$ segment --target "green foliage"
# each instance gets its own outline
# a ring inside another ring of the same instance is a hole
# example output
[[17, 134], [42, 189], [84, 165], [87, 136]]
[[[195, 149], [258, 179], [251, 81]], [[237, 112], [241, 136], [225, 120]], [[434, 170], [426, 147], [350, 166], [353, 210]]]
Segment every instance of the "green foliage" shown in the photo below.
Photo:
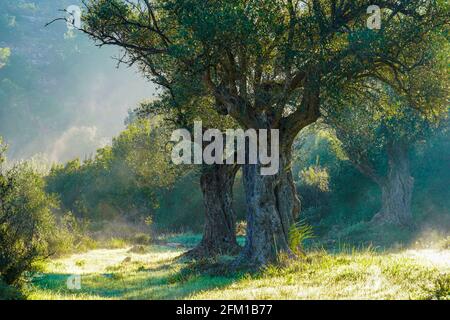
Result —
[[8, 284], [17, 284], [25, 272], [33, 270], [33, 263], [49, 254], [49, 241], [55, 229], [54, 218], [52, 211], [56, 206], [56, 200], [44, 192], [45, 184], [43, 178], [24, 163], [15, 166], [0, 175], [0, 279]]
[[[449, 179], [448, 160], [450, 147], [448, 120], [443, 120], [439, 127], [429, 131], [416, 142], [410, 153], [411, 163], [411, 171], [414, 176], [413, 211], [414, 220], [419, 229], [407, 233], [397, 229], [371, 230], [367, 223], [381, 207], [381, 193], [376, 184], [356, 169], [346, 156], [342, 157], [343, 146], [336, 143], [336, 138], [333, 133], [320, 124], [308, 128], [298, 137], [294, 149], [293, 171], [298, 191], [302, 201], [302, 214], [314, 227], [317, 236], [328, 241], [345, 241], [355, 243], [368, 243], [372, 242], [384, 247], [389, 247], [399, 243], [409, 244], [420, 233], [422, 228], [427, 229], [440, 230], [444, 233], [448, 232], [450, 224], [449, 199], [449, 190], [446, 186]], [[329, 177], [329, 192], [323, 193], [316, 188], [312, 189], [305, 184], [300, 173], [310, 167], [316, 167], [318, 158], [320, 158], [320, 168], [327, 170]], [[376, 153], [380, 151], [379, 146], [375, 146], [367, 152]], [[383, 169], [383, 162], [376, 162], [378, 169]], [[353, 143], [360, 139], [358, 135], [353, 138]], [[359, 226], [357, 231], [354, 226]]]
[[48, 251], [54, 256], [59, 256], [79, 252], [83, 252], [97, 248], [98, 244], [96, 241], [89, 236], [89, 224], [86, 220], [78, 219], [70, 212], [69, 212], [61, 216], [56, 216], [56, 226], [51, 238], [48, 240], [49, 244], [49, 248]]
[[0, 48], [0, 69], [5, 66], [8, 61], [8, 60], [10, 56], [11, 52], [10, 48]]
[[300, 172], [300, 176], [301, 180], [305, 185], [316, 188], [322, 192], [329, 192], [329, 174], [327, 170], [316, 165], [317, 166], [310, 166], [309, 168], [305, 169]]
[[25, 297], [21, 291], [17, 288], [13, 286], [9, 285], [8, 285], [1, 280], [0, 281], [0, 300], [23, 300]]
[[424, 222], [425, 224], [430, 223], [432, 228], [439, 229], [445, 231], [450, 230], [450, 200], [448, 184], [450, 180], [450, 171], [448, 168], [448, 160], [450, 156], [450, 128], [448, 119], [445, 125], [442, 126], [442, 130], [440, 130], [430, 138], [417, 144], [412, 155], [412, 165], [415, 178], [415, 190], [413, 200], [413, 204], [418, 220]]
[[304, 221], [299, 221], [291, 226], [289, 233], [289, 245], [292, 251], [304, 255], [305, 253], [304, 242], [309, 239], [314, 238], [313, 228]]
[[108, 240], [105, 245], [106, 245], [107, 248], [114, 249], [119, 249], [124, 248], [128, 246], [128, 243], [123, 239], [116, 238], [112, 238]]
[[435, 279], [434, 280], [431, 288], [426, 288], [425, 286], [426, 295], [423, 297], [428, 300], [450, 300], [450, 274], [442, 274]]
[[407, 153], [418, 142], [429, 138], [441, 130], [448, 115], [449, 83], [448, 75], [449, 69], [448, 63], [449, 43], [443, 34], [439, 33], [431, 37], [433, 41], [427, 44], [426, 53], [419, 65], [408, 73], [395, 79], [395, 84], [383, 81], [384, 78], [372, 80], [363, 80], [358, 84], [366, 87], [366, 91], [359, 95], [351, 95], [344, 91], [334, 93], [323, 100], [324, 121], [332, 128], [340, 142], [339, 147], [346, 154], [347, 158], [358, 170], [381, 186], [385, 181], [388, 171], [395, 165], [394, 152], [405, 154], [403, 161], [408, 161]]
[[137, 233], [139, 234], [134, 235], [132, 239], [132, 242], [138, 245], [148, 245], [151, 243], [152, 239], [150, 235], [142, 233]]
[[114, 140], [112, 146], [99, 149], [95, 158], [82, 163], [78, 160], [71, 161], [64, 166], [54, 166], [47, 178], [49, 192], [58, 194], [64, 209], [72, 211], [77, 218], [89, 219], [97, 222], [125, 218], [130, 222], [145, 225], [158, 206], [158, 200], [172, 185], [176, 176], [176, 168], [170, 166], [169, 155], [166, 151], [165, 144], [168, 139], [168, 131], [148, 120], [139, 120], [131, 124]]
[[[367, 83], [378, 79], [396, 91], [408, 91], [409, 98], [419, 104], [432, 101], [425, 92], [439, 92], [426, 85], [413, 86], [408, 81], [422, 72], [421, 67], [433, 64], [433, 59], [437, 54], [436, 43], [446, 40], [448, 7], [440, 2], [432, 2], [427, 6], [411, 1], [399, 4], [389, 1], [379, 3], [383, 10], [383, 28], [378, 32], [368, 29], [366, 8], [372, 3], [364, 0], [351, 2], [315, 1], [296, 6], [291, 2], [269, 0], [259, 1], [225, 0], [202, 2], [191, 0], [158, 0], [152, 7], [145, 1], [130, 2], [121, 0], [92, 0], [85, 3], [85, 28], [90, 37], [101, 45], [116, 45], [126, 51], [122, 61], [129, 64], [140, 63], [142, 73], [161, 86], [164, 98], [170, 97], [172, 110], [194, 105], [183, 103], [192, 101], [193, 97], [216, 101], [200, 108], [209, 114], [211, 104], [218, 113], [230, 115], [239, 125], [251, 127], [268, 113], [275, 119], [273, 125], [277, 126], [280, 119], [288, 130], [298, 133], [300, 116], [314, 113], [302, 109], [305, 95], [329, 97], [341, 92], [353, 96], [364, 95]], [[316, 115], [320, 106], [314, 106]]]
[[[445, 98], [445, 81], [446, 67], [443, 62], [448, 45], [448, 26], [446, 19], [449, 7], [442, 2], [432, 2], [425, 8], [420, 3], [412, 1], [399, 4], [389, 1], [381, 3], [383, 13], [383, 27], [380, 31], [368, 30], [366, 10], [371, 1], [351, 1], [347, 2], [319, 1], [308, 2], [303, 6], [295, 6], [289, 1], [233, 1], [158, 0], [155, 6], [148, 6], [143, 0], [132, 3], [121, 0], [91, 0], [85, 4], [85, 26], [90, 36], [100, 44], [116, 45], [124, 49], [124, 62], [131, 64], [140, 63], [142, 73], [162, 87], [161, 101], [147, 105], [143, 113], [150, 114], [156, 110], [169, 111], [176, 123], [192, 124], [192, 120], [203, 113], [208, 117], [212, 106], [218, 114], [230, 115], [236, 123], [244, 127], [273, 126], [296, 134], [305, 122], [315, 122], [317, 114], [345, 116], [354, 111], [348, 104], [356, 107], [363, 105], [358, 114], [369, 112], [371, 119], [379, 120], [381, 115], [384, 125], [379, 127], [376, 121], [349, 121], [357, 127], [351, 141], [356, 145], [364, 145], [381, 129], [398, 127], [392, 119], [407, 108], [420, 108], [427, 116], [440, 114]], [[329, 160], [321, 157], [324, 169], [328, 169], [330, 182], [328, 186], [345, 205], [338, 214], [330, 214], [326, 205], [319, 209], [321, 216], [316, 220], [328, 219], [327, 224], [332, 225], [331, 220], [356, 223], [373, 215], [372, 206], [364, 206], [364, 200], [376, 207], [378, 194], [372, 183], [341, 161], [331, 169], [324, 166]], [[187, 178], [175, 186], [177, 200], [160, 209], [165, 222], [183, 214], [182, 222], [189, 222], [181, 208], [196, 208], [197, 195], [188, 198], [182, 185], [191, 185]], [[385, 138], [373, 142], [373, 147], [363, 149], [361, 157], [373, 159], [381, 171], [386, 170], [387, 162], [378, 151], [386, 145]], [[343, 146], [330, 140], [340, 153], [329, 157], [353, 159]], [[396, 136], [413, 137], [414, 128], [408, 128], [402, 133], [394, 131]], [[308, 206], [316, 210], [328, 192], [316, 197], [317, 204]], [[378, 92], [386, 89], [391, 94], [389, 98]], [[334, 174], [344, 178], [335, 185]], [[371, 105], [361, 104], [367, 99], [371, 99]], [[377, 101], [383, 110], [374, 108]], [[429, 81], [436, 72], [435, 82]], [[366, 213], [357, 212], [366, 207]], [[308, 168], [310, 164], [297, 170]]]

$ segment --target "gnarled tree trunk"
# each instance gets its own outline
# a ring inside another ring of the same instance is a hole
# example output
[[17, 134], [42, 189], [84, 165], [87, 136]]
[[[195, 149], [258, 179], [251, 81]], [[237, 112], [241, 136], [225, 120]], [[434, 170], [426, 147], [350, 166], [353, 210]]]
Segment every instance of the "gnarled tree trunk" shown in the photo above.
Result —
[[244, 184], [247, 202], [247, 232], [246, 245], [241, 256], [238, 258], [238, 264], [245, 264], [257, 266], [262, 266], [276, 261], [279, 254], [285, 254], [289, 256], [294, 256], [289, 247], [289, 231], [300, 211], [300, 202], [297, 196], [290, 165], [291, 153], [291, 143], [287, 146], [280, 149], [280, 165], [278, 174], [271, 176], [264, 176], [260, 174], [260, 169], [261, 165], [244, 164]]
[[[245, 247], [241, 255], [236, 261], [236, 265], [249, 265], [260, 267], [277, 261], [278, 255], [295, 256], [289, 246], [289, 234], [293, 224], [300, 213], [300, 203], [293, 180], [291, 168], [292, 150], [293, 143], [298, 133], [307, 126], [317, 121], [320, 116], [320, 72], [311, 71], [305, 79], [303, 96], [299, 107], [287, 117], [266, 112], [259, 113], [252, 119], [258, 128], [273, 129], [279, 129], [279, 170], [277, 174], [263, 176], [260, 171], [261, 167], [260, 160], [257, 165], [248, 164], [244, 165], [244, 184], [246, 196], [247, 212], [247, 234]], [[267, 143], [269, 151], [273, 149], [271, 143]]]
[[389, 145], [387, 149], [389, 166], [387, 175], [380, 184], [382, 192], [382, 207], [379, 213], [375, 215], [372, 221], [379, 224], [391, 224], [407, 226], [412, 225], [412, 220], [411, 203], [414, 181], [410, 171], [410, 164], [408, 154], [408, 149], [406, 145], [401, 143], [394, 143]]
[[187, 253], [187, 256], [194, 257], [211, 257], [222, 254], [236, 254], [241, 250], [236, 239], [236, 227], [235, 229], [236, 217], [233, 205], [233, 187], [236, 174], [239, 169], [239, 165], [212, 165], [210, 166], [205, 166], [201, 175], [200, 182], [202, 191], [205, 210], [205, 220], [203, 237], [199, 245], [195, 248]]
[[302, 129], [316, 121], [320, 116], [320, 89], [318, 76], [319, 72], [307, 79], [301, 105], [294, 113], [278, 122], [272, 123], [270, 117], [261, 115], [260, 119], [264, 124], [259, 127], [274, 128], [279, 128], [279, 170], [277, 174], [272, 176], [261, 176], [260, 171], [261, 164], [244, 166], [244, 184], [247, 200], [247, 233], [246, 244], [242, 254], [237, 260], [237, 264], [249, 264], [255, 266], [263, 266], [276, 261], [280, 254], [295, 256], [289, 247], [289, 233], [293, 224], [300, 213], [300, 203], [293, 180], [291, 168], [292, 146], [297, 135]]

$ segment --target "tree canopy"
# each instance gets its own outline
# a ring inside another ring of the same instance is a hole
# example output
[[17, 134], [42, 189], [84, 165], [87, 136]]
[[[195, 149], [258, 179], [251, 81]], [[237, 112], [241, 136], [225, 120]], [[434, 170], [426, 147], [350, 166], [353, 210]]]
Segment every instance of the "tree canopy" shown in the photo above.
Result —
[[[135, 2], [95, 0], [86, 2], [84, 18], [86, 24], [85, 31], [98, 41], [99, 45], [117, 45], [124, 49], [123, 62], [131, 64], [137, 63], [143, 72], [157, 83], [172, 90], [176, 96], [179, 92], [194, 94], [203, 92], [216, 98], [216, 108], [231, 115], [242, 125], [248, 127], [262, 127], [261, 115], [266, 113], [273, 127], [292, 129], [318, 113], [317, 102], [313, 109], [307, 108], [326, 91], [348, 89], [353, 81], [362, 78], [378, 78], [400, 89], [403, 75], [424, 63], [432, 42], [448, 21], [448, 5], [441, 1], [272, 1], [201, 1], [183, 0], [139, 1]], [[366, 29], [368, 5], [379, 5], [383, 11], [381, 31]]]

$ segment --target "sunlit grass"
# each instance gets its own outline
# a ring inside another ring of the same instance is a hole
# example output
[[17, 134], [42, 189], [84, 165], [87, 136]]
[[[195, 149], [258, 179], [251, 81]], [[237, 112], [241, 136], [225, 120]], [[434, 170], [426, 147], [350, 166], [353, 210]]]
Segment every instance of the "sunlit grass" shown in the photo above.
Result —
[[292, 262], [286, 266], [273, 266], [269, 267], [257, 277], [248, 277], [234, 283], [228, 287], [223, 289], [202, 292], [192, 295], [191, 299], [427, 299], [434, 288], [435, 282], [445, 274], [448, 278], [450, 269], [441, 265], [431, 266], [416, 259], [407, 254], [381, 254], [370, 251], [330, 255], [324, 252], [310, 253], [307, 259]]
[[[221, 268], [219, 263], [209, 267], [209, 262], [186, 263], [177, 258], [185, 251], [169, 246], [150, 246], [144, 254], [133, 253], [128, 249], [96, 250], [62, 259], [52, 261], [40, 277], [35, 278], [28, 292], [28, 298], [33, 299], [421, 299], [450, 298], [449, 285], [450, 279], [449, 250], [432, 251], [426, 250], [405, 251], [400, 253], [378, 253], [372, 250], [353, 250], [332, 254], [319, 250], [309, 253], [306, 258], [282, 263], [277, 266], [270, 266], [257, 273], [232, 273], [227, 266]], [[82, 287], [80, 291], [68, 290], [66, 283], [68, 276], [74, 274], [82, 275]], [[224, 258], [221, 262], [229, 260]]]

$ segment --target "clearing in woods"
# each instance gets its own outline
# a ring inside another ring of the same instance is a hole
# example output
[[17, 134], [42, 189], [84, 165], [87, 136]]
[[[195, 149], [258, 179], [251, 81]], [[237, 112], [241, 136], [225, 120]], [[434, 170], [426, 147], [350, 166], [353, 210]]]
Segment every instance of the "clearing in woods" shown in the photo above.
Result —
[[[32, 299], [450, 299], [450, 250], [409, 250], [391, 253], [376, 252], [372, 250], [349, 250], [334, 255], [321, 250], [310, 252], [307, 257], [283, 266], [270, 266], [257, 273], [231, 273], [219, 265], [230, 262], [231, 257], [222, 257], [213, 267], [203, 262], [189, 263], [177, 258], [187, 249], [171, 244], [134, 248], [94, 250], [51, 261], [44, 272], [33, 279], [27, 296]], [[71, 290], [67, 288], [67, 279], [72, 275], [81, 275], [81, 290]]]

